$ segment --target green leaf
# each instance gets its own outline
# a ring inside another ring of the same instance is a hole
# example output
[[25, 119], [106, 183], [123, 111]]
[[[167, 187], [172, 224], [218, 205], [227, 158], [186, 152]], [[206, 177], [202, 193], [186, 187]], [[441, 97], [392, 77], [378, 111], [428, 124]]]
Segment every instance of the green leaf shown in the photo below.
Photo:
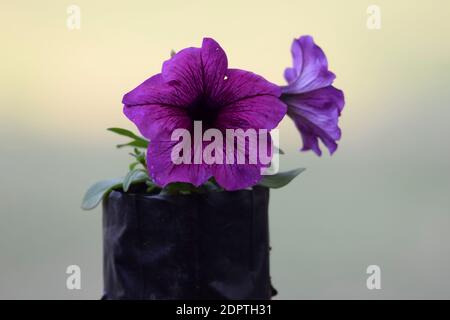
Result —
[[107, 130], [115, 133], [120, 135], [135, 139], [137, 138], [141, 138], [129, 130], [121, 128], [113, 127], [115, 128], [108, 128]]
[[198, 189], [193, 185], [189, 183], [179, 182], [175, 182], [169, 184], [162, 189], [161, 194], [168, 194], [172, 195], [177, 194], [186, 194], [197, 193]]
[[125, 144], [120, 144], [116, 145], [117, 148], [128, 147], [126, 146], [142, 148], [147, 148], [148, 146], [148, 141], [136, 140], [134, 140], [130, 142]]
[[117, 178], [115, 179], [105, 180], [96, 183], [89, 188], [84, 196], [82, 203], [81, 208], [85, 210], [90, 210], [96, 207], [103, 199], [107, 195], [114, 189], [122, 187], [123, 178]]
[[214, 192], [223, 191], [223, 189], [217, 182], [214, 177], [212, 177], [201, 186], [201, 189], [205, 192]]
[[122, 136], [128, 137], [134, 139], [130, 142], [125, 144], [120, 144], [116, 146], [119, 148], [127, 146], [132, 146], [142, 148], [147, 148], [148, 146], [148, 142], [145, 138], [141, 137], [130, 131], [126, 129], [120, 128], [108, 128], [107, 130]]
[[149, 193], [153, 192], [158, 189], [160, 190], [160, 188], [149, 179], [145, 181], [145, 182], [147, 186], [147, 188], [146, 192]]
[[132, 183], [133, 184], [143, 182], [145, 182], [148, 178], [149, 180], [147, 173], [144, 169], [134, 169], [127, 174], [123, 180], [123, 188], [124, 192], [127, 192]]
[[132, 163], [129, 165], [129, 170], [131, 171], [135, 169], [138, 164], [139, 166], [140, 162], [137, 161]]
[[135, 148], [135, 153], [130, 153], [131, 157], [132, 155], [136, 160], [138, 162], [142, 164], [142, 166], [146, 167], [146, 161], [145, 154], [141, 152], [139, 152], [139, 150]]
[[146, 191], [147, 193], [151, 193], [158, 189], [159, 189], [159, 187], [149, 180], [147, 180], [146, 183], [147, 187]]
[[306, 169], [304, 168], [300, 168], [296, 169], [284, 172], [278, 173], [274, 175], [267, 175], [263, 176], [263, 179], [257, 184], [263, 186], [270, 188], [280, 188], [288, 184], [289, 183], [297, 176]]

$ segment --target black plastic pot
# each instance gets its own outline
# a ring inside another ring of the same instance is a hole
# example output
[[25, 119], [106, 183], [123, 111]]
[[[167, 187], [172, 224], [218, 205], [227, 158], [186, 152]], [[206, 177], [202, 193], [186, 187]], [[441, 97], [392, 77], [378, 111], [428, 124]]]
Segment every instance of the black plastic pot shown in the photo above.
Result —
[[269, 246], [268, 213], [269, 189], [255, 186], [252, 190], [243, 190], [231, 192], [216, 192], [188, 195], [151, 195], [114, 191], [103, 201], [104, 291], [103, 299], [270, 299], [272, 294], [269, 271]]

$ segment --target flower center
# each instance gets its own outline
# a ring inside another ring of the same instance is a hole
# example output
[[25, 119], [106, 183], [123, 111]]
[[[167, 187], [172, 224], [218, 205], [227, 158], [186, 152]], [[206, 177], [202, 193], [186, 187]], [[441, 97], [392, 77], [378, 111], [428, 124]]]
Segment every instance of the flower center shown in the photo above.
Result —
[[188, 107], [188, 114], [192, 121], [201, 121], [204, 129], [214, 128], [215, 123], [218, 113], [217, 108], [213, 107], [211, 103], [209, 103], [206, 99], [202, 97], [194, 102], [193, 104]]

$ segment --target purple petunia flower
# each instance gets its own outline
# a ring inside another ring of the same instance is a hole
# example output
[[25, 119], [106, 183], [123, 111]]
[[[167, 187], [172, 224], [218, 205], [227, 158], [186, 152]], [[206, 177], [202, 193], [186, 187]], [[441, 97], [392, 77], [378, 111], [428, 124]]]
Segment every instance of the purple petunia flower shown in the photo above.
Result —
[[286, 113], [287, 108], [280, 100], [281, 91], [279, 87], [252, 73], [237, 69], [228, 69], [227, 56], [216, 41], [205, 37], [201, 48], [185, 48], [164, 63], [160, 74], [154, 75], [123, 97], [125, 115], [135, 123], [142, 135], [150, 140], [147, 155], [148, 171], [154, 182], [161, 186], [174, 182], [187, 182], [199, 186], [212, 177], [224, 188], [228, 190], [242, 189], [253, 185], [261, 179], [261, 164], [176, 164], [171, 161], [171, 153], [177, 142], [170, 139], [175, 129], [194, 130], [194, 121], [202, 121], [203, 130], [214, 128], [225, 134], [226, 129], [265, 129], [270, 130], [276, 127]]
[[328, 64], [327, 59], [322, 49], [315, 44], [311, 36], [303, 36], [298, 39], [295, 39], [292, 44], [291, 50], [293, 58], [293, 67], [285, 70], [284, 76], [288, 83], [287, 86], [282, 87], [282, 93], [281, 100], [288, 105], [288, 115], [292, 118], [301, 134], [303, 142], [303, 146], [302, 151], [313, 150], [317, 155], [321, 156], [321, 151], [318, 144], [318, 138], [320, 138], [332, 155], [337, 148], [336, 141], [340, 139], [341, 135], [341, 131], [338, 125], [338, 119], [345, 104], [343, 92], [331, 86], [336, 76], [328, 70]]

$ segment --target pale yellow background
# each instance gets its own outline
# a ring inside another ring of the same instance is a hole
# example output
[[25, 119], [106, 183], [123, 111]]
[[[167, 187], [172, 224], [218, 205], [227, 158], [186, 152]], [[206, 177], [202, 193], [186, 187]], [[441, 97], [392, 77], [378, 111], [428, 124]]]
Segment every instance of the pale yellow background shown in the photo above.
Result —
[[[272, 277], [282, 299], [308, 298], [450, 298], [450, 170], [449, 16], [450, 1], [384, 1], [108, 1], [2, 1], [0, 8], [0, 132], [2, 139], [0, 155], [0, 298], [99, 298], [101, 294], [101, 211], [83, 212], [78, 208], [83, 192], [93, 181], [125, 174], [129, 159], [125, 151], [114, 150], [114, 145], [121, 140], [105, 131], [107, 127], [118, 126], [134, 129], [121, 113], [121, 96], [159, 69], [171, 50], [200, 45], [203, 36], [214, 37], [227, 52], [230, 66], [253, 71], [276, 83], [283, 84], [282, 71], [291, 63], [289, 50], [292, 39], [304, 34], [311, 34], [328, 55], [330, 67], [338, 76], [335, 85], [345, 91], [347, 104], [340, 122], [343, 137], [336, 155], [319, 158], [310, 153], [299, 153], [300, 138], [288, 118], [281, 124], [281, 145], [288, 154], [282, 160], [282, 168], [307, 167], [306, 172], [286, 188], [272, 192], [271, 207]], [[75, 263], [82, 268], [82, 291], [68, 291], [65, 287], [65, 268]], [[382, 271], [382, 290], [369, 291], [366, 287], [366, 266], [378, 264]], [[368, 30], [366, 9], [371, 4], [380, 5], [382, 15], [382, 30]], [[66, 26], [66, 9], [71, 3], [81, 7], [81, 29], [70, 31]]]

